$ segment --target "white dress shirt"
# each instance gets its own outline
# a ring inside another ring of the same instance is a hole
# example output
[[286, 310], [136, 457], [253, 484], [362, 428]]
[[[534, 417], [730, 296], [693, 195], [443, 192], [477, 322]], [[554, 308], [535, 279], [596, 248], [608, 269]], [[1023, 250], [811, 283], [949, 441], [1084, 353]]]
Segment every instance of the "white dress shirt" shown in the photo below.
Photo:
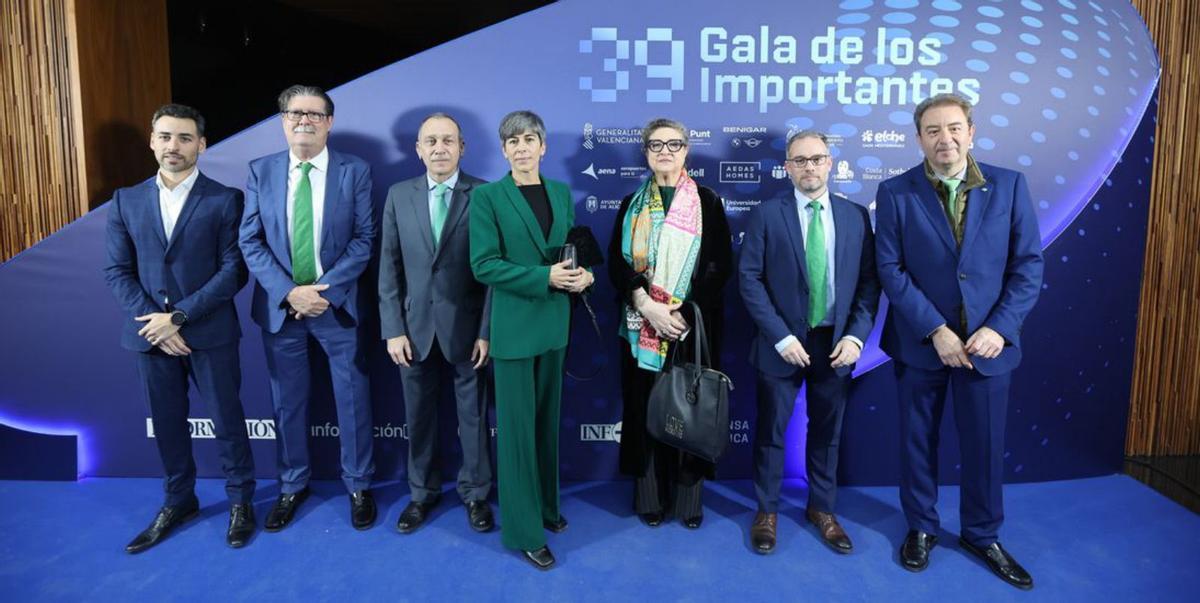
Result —
[[[328, 147], [324, 147], [319, 154], [308, 161], [313, 165], [308, 174], [312, 195], [314, 254], [317, 280], [323, 275], [324, 271], [321, 260], [321, 244], [323, 228], [323, 219], [327, 171], [329, 160]], [[293, 153], [289, 153], [289, 161], [286, 214], [289, 244], [293, 236], [293, 214], [296, 189], [302, 174], [300, 166], [301, 160]]]
[[173, 231], [183, 207], [199, 175], [199, 169], [195, 168], [190, 175], [172, 189], [167, 187], [159, 171], [156, 176], [156, 183], [159, 193], [159, 203], [165, 236], [170, 242]]
[[[801, 229], [803, 243], [807, 249], [809, 225], [814, 209], [808, 205], [814, 200], [820, 203], [822, 225], [824, 230], [826, 261], [826, 315], [816, 327], [832, 327], [835, 313], [835, 249], [836, 233], [829, 193], [827, 189], [817, 198], [809, 198], [798, 189], [794, 189]], [[795, 335], [789, 335], [775, 344], [775, 349], [781, 353], [794, 342], [799, 341]], [[851, 335], [846, 335], [841, 339], [849, 339], [861, 349], [864, 342]]]

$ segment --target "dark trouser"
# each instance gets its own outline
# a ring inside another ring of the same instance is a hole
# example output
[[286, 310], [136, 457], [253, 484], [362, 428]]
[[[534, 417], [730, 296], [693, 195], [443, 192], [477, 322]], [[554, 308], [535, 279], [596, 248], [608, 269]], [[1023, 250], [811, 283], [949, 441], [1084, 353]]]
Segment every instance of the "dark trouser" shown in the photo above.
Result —
[[410, 367], [399, 367], [402, 379], [409, 439], [408, 465], [407, 474], [413, 502], [431, 502], [439, 496], [441, 489], [441, 476], [436, 459], [438, 428], [438, 413], [442, 400], [442, 385], [448, 376], [452, 376], [456, 405], [459, 440], [462, 448], [462, 464], [457, 476], [457, 491], [464, 502], [486, 500], [490, 490], [492, 474], [489, 458], [489, 428], [486, 418], [486, 380], [482, 371], [474, 369], [471, 361], [452, 363], [446, 360], [436, 339], [425, 359], [412, 362]]
[[557, 521], [560, 515], [558, 454], [562, 375], [566, 347], [528, 358], [516, 359], [493, 359], [496, 392], [498, 480], [502, 543], [507, 548], [527, 551], [539, 549], [547, 543], [543, 522]]
[[305, 488], [311, 475], [308, 447], [309, 434], [308, 409], [311, 395], [308, 350], [308, 338], [313, 337], [328, 356], [340, 436], [342, 479], [347, 490], [351, 492], [368, 489], [374, 470], [373, 458], [373, 428], [369, 384], [365, 369], [365, 357], [360, 353], [357, 329], [347, 315], [337, 308], [331, 308], [315, 318], [286, 319], [278, 334], [263, 332], [277, 432], [277, 460], [282, 493], [295, 493]]
[[961, 535], [971, 544], [983, 547], [995, 542], [1003, 517], [1002, 493], [1004, 437], [1010, 380], [1010, 373], [988, 377], [972, 370], [952, 368], [927, 370], [895, 362], [900, 402], [901, 454], [901, 504], [910, 529], [936, 534], [940, 525], [935, 505], [937, 500], [939, 431], [948, 388], [953, 396], [955, 422], [960, 443], [961, 463]]
[[672, 514], [676, 517], [688, 519], [702, 515], [703, 476], [695, 476], [688, 480], [680, 469], [683, 453], [677, 449], [666, 444], [656, 442], [647, 447], [647, 467], [643, 476], [635, 478], [635, 512], [639, 514], [652, 513]]
[[244, 414], [239, 395], [241, 376], [237, 341], [227, 345], [207, 350], [194, 350], [187, 357], [174, 357], [155, 349], [137, 355], [137, 363], [155, 434], [155, 440], [166, 476], [164, 483], [165, 504], [171, 506], [183, 504], [194, 498], [194, 487], [196, 476], [188, 418], [189, 411], [188, 380], [192, 379], [211, 416], [223, 471], [226, 476], [226, 493], [231, 503], [250, 503], [255, 489], [254, 470]]
[[758, 416], [754, 451], [755, 465], [755, 490], [760, 512], [777, 513], [785, 459], [785, 436], [801, 385], [807, 385], [806, 399], [807, 427], [805, 462], [809, 493], [807, 507], [815, 511], [833, 513], [836, 501], [838, 455], [849, 377], [839, 376], [829, 364], [833, 346], [831, 328], [820, 328], [809, 331], [805, 347], [812, 364], [783, 379], [758, 372], [757, 391]]

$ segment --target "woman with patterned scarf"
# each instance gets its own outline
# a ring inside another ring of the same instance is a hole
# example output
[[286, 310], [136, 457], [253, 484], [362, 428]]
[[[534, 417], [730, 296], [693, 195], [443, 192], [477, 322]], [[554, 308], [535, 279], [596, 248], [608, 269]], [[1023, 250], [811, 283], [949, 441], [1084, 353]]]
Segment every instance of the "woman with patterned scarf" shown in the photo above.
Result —
[[723, 288], [732, 270], [731, 236], [721, 200], [713, 190], [698, 185], [685, 171], [688, 148], [687, 129], [678, 121], [655, 118], [642, 131], [643, 146], [651, 176], [621, 203], [610, 242], [608, 257], [609, 274], [620, 299], [619, 327], [624, 426], [620, 446], [620, 471], [635, 478], [634, 507], [641, 520], [650, 527], [657, 527], [669, 516], [679, 517], [688, 528], [699, 528], [703, 518], [701, 495], [703, 479], [713, 474], [713, 464], [652, 439], [645, 429], [648, 398], [656, 377], [663, 369], [671, 345], [683, 345], [679, 353], [691, 356], [695, 337], [689, 337], [693, 316], [687, 301], [696, 301], [702, 311], [713, 365], [719, 364], [722, 324]]

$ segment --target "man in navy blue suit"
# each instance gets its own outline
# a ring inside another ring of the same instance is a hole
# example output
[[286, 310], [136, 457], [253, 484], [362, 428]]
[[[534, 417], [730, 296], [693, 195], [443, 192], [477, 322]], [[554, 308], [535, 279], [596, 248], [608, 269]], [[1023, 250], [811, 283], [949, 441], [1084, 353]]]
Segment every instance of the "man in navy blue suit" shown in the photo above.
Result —
[[961, 453], [961, 545], [1008, 583], [1023, 589], [1032, 588], [1032, 578], [998, 542], [998, 531], [1003, 519], [1002, 491], [1004, 439], [1011, 373], [1021, 360], [1020, 329], [1040, 293], [1043, 267], [1039, 231], [1025, 178], [1021, 173], [977, 162], [969, 152], [975, 130], [968, 101], [947, 93], [921, 101], [913, 115], [925, 162], [883, 183], [878, 187], [876, 249], [880, 281], [890, 303], [880, 345], [893, 359], [898, 383], [901, 436], [901, 502], [909, 530], [899, 552], [903, 567], [915, 572], [925, 569], [939, 529], [936, 501], [939, 427], [948, 393], [952, 397]]
[[328, 149], [327, 141], [334, 119], [334, 103], [322, 89], [295, 84], [282, 92], [278, 100], [288, 150], [254, 160], [250, 164], [239, 242], [255, 281], [251, 317], [262, 328], [276, 425], [280, 494], [263, 527], [269, 532], [286, 528], [309, 493], [308, 408], [310, 397], [309, 340], [316, 340], [328, 358], [339, 429], [342, 480], [350, 495], [352, 525], [361, 530], [373, 526], [377, 509], [369, 488], [373, 472], [373, 428], [369, 386], [358, 328], [357, 282], [369, 262], [376, 228], [371, 199], [370, 166], [358, 157]]
[[765, 554], [775, 550], [777, 515], [784, 461], [784, 439], [800, 387], [807, 383], [806, 409], [808, 419], [806, 466], [809, 489], [806, 517], [817, 529], [823, 542], [843, 555], [852, 551], [852, 543], [834, 515], [838, 452], [850, 374], [873, 325], [879, 297], [870, 220], [867, 209], [828, 191], [827, 182], [833, 163], [825, 135], [814, 131], [801, 131], [788, 136], [785, 165], [794, 187], [782, 198], [766, 201], [751, 212], [741, 250], [739, 290], [758, 331], [751, 347], [750, 361], [758, 370], [757, 388], [758, 410], [754, 455], [758, 511], [751, 529], [754, 551]]
[[255, 522], [251, 503], [255, 487], [253, 464], [243, 410], [239, 396], [241, 375], [238, 348], [241, 333], [233, 297], [247, 282], [247, 272], [236, 242], [243, 201], [242, 193], [203, 176], [195, 164], [205, 149], [204, 119], [194, 108], [170, 103], [157, 110], [152, 117], [150, 143], [160, 167], [157, 176], [132, 187], [117, 190], [110, 205], [107, 226], [107, 282], [128, 317], [123, 328], [121, 346], [136, 353], [139, 374], [149, 407], [155, 440], [165, 472], [165, 502], [149, 527], [128, 544], [125, 551], [137, 554], [155, 545], [181, 524], [197, 515], [199, 506], [194, 491], [196, 475], [189, 426], [188, 378], [208, 405], [226, 479], [226, 491], [231, 507], [226, 543], [235, 548], [243, 547], [253, 534]]

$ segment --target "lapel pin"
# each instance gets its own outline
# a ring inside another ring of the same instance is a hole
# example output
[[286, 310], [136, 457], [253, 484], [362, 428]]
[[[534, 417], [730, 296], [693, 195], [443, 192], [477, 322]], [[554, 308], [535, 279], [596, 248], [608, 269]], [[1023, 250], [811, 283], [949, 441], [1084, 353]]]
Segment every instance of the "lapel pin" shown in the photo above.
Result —
[[986, 187], [981, 188], [982, 193], [983, 192], [987, 192], [988, 190], [987, 186]]

